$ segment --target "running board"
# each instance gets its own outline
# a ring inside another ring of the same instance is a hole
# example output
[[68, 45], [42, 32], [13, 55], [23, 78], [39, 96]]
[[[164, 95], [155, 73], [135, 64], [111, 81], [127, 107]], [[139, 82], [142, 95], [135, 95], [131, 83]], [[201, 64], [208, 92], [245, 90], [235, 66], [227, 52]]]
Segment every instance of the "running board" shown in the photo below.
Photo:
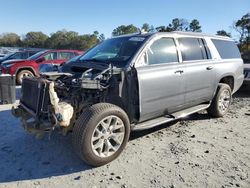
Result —
[[178, 119], [183, 118], [187, 116], [200, 111], [203, 110], [207, 109], [210, 105], [211, 104], [203, 104], [201, 105], [196, 106], [189, 108], [188, 108], [184, 110], [176, 112], [167, 117], [168, 116], [164, 116], [160, 117], [150, 120], [142, 122], [143, 123], [136, 124], [131, 127], [132, 131], [136, 131], [148, 129], [152, 128], [165, 123], [171, 122]]

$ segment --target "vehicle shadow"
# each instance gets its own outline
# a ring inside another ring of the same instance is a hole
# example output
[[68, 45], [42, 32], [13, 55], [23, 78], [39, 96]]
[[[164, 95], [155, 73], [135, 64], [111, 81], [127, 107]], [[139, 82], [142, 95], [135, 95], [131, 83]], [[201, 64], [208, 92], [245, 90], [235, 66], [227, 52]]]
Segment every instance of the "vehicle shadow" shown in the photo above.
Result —
[[20, 125], [20, 121], [13, 117], [12, 116], [10, 110], [0, 111], [0, 154], [1, 158], [0, 163], [0, 183], [5, 182], [11, 182], [15, 181], [39, 179], [44, 178], [48, 178], [53, 176], [57, 176], [71, 174], [77, 172], [84, 171], [91, 168], [82, 161], [80, 159], [73, 151], [71, 144], [71, 135], [64, 136], [54, 133], [51, 137], [50, 141], [47, 136], [41, 140], [36, 139], [33, 135], [26, 133]]

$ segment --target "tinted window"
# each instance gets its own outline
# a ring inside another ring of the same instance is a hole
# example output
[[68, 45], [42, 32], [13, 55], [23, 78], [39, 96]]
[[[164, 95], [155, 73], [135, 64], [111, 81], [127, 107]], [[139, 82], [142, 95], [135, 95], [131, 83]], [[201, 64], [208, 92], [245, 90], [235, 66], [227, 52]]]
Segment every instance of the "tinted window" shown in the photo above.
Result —
[[26, 57], [25, 58], [25, 53], [21, 52], [19, 52], [15, 53], [12, 57], [11, 55], [11, 59], [25, 59]]
[[162, 38], [158, 40], [157, 40], [152, 44], [148, 50], [148, 64], [157, 64], [173, 62], [178, 62], [178, 57], [176, 48], [174, 40], [170, 38]]
[[74, 56], [73, 53], [69, 52], [59, 52], [58, 54], [58, 58], [56, 59], [70, 59]]
[[51, 52], [53, 53], [49, 53], [44, 56], [45, 60], [47, 61], [51, 60], [55, 60], [56, 58], [56, 54], [57, 56], [56, 52]]
[[28, 54], [29, 57], [32, 56], [38, 52], [29, 52], [29, 56]]
[[233, 41], [229, 41], [214, 39], [212, 39], [212, 41], [214, 44], [222, 59], [238, 58], [242, 58], [241, 57], [239, 50], [237, 46]]
[[206, 51], [203, 44], [202, 40], [197, 38], [180, 38], [179, 40], [181, 51], [183, 61], [198, 60], [208, 59], [207, 58], [207, 56]]

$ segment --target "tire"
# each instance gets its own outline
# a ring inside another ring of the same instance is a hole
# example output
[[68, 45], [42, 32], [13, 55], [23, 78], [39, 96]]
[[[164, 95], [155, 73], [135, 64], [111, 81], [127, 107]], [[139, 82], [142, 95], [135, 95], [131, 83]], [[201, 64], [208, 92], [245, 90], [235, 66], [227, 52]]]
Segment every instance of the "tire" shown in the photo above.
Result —
[[230, 104], [231, 104], [232, 98], [232, 94], [231, 89], [229, 85], [220, 83], [218, 86], [218, 88], [215, 96], [214, 97], [210, 106], [207, 110], [208, 114], [212, 116], [213, 117], [217, 118], [222, 117], [228, 112]]
[[[73, 148], [83, 161], [92, 166], [101, 166], [108, 163], [112, 161], [118, 157], [125, 147], [128, 141], [130, 133], [130, 123], [127, 115], [122, 109], [117, 106], [107, 103], [98, 103], [88, 108], [81, 114], [73, 128], [73, 137], [72, 135]], [[114, 128], [112, 131], [112, 127]]]
[[19, 72], [18, 72], [16, 80], [18, 85], [21, 85], [22, 83], [22, 81], [23, 77], [27, 76], [28, 77], [34, 77], [34, 75], [31, 71], [27, 70], [23, 70]]

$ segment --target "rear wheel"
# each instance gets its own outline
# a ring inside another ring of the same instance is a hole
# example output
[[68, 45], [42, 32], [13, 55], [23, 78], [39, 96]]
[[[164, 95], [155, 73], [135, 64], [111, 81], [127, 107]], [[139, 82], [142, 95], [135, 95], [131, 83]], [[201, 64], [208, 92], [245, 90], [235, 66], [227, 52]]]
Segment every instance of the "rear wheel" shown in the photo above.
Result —
[[210, 115], [213, 117], [222, 117], [228, 112], [229, 108], [230, 105], [232, 100], [232, 96], [231, 89], [229, 85], [220, 83], [217, 90], [216, 94], [210, 106], [207, 110], [209, 115]]
[[88, 164], [94, 166], [100, 166], [110, 162], [119, 156], [125, 147], [128, 141], [130, 133], [130, 126], [128, 118], [125, 112], [120, 108], [114, 105], [106, 103], [100, 103], [90, 107], [84, 111], [77, 121], [73, 129], [73, 144], [74, 148], [80, 157]]
[[22, 84], [22, 79], [25, 77], [34, 77], [34, 75], [31, 71], [27, 70], [21, 70], [23, 71], [18, 72], [16, 80], [17, 80], [17, 84], [20, 85]]

